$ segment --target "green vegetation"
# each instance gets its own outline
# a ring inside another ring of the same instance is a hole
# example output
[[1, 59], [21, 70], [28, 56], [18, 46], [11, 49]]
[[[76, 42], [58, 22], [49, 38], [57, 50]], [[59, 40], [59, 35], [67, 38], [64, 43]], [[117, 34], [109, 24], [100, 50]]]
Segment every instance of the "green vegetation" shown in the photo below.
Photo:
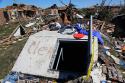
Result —
[[14, 44], [8, 46], [6, 45], [7, 46], [1, 45], [0, 48], [0, 79], [4, 78], [9, 72], [9, 70], [10, 72], [17, 58], [21, 51], [24, 46], [25, 43], [27, 39], [25, 39], [21, 41], [18, 41]]
[[[0, 47], [0, 79], [3, 79], [9, 72], [9, 70], [10, 72], [15, 62], [23, 47], [27, 39], [23, 39], [22, 41], [17, 41], [16, 43], [9, 45], [1, 44]], [[19, 24], [19, 22], [13, 22], [15, 23], [11, 23], [3, 25], [0, 26], [0, 40], [5, 38], [9, 37], [9, 36]]]
[[9, 24], [1, 25], [0, 28], [0, 39], [2, 39], [8, 37], [19, 24], [18, 22]]
[[13, 22], [8, 24], [0, 25], [0, 40], [4, 38], [10, 37], [9, 36], [14, 30], [15, 29], [16, 29], [19, 24], [24, 25], [26, 24], [26, 21], [23, 21], [19, 22]]

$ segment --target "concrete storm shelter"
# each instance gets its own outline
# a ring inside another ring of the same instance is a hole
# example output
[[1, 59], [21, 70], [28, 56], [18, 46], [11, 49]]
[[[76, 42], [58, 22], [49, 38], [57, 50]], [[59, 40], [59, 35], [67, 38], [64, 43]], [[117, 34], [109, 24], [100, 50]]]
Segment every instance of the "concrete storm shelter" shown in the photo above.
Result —
[[88, 36], [85, 36], [83, 39], [77, 40], [71, 35], [65, 35], [58, 33], [55, 31], [42, 31], [30, 36], [28, 40], [18, 58], [13, 68], [12, 67], [12, 71], [19, 72], [26, 74], [27, 74], [44, 77], [48, 78], [59, 79], [65, 79], [74, 78], [86, 75], [88, 74], [88, 71], [92, 58], [94, 62], [95, 61], [97, 60], [98, 52], [98, 43], [97, 38], [93, 38], [95, 39], [93, 41], [95, 46], [93, 46], [94, 51], [93, 56], [93, 57], [90, 56], [89, 58], [88, 53]]

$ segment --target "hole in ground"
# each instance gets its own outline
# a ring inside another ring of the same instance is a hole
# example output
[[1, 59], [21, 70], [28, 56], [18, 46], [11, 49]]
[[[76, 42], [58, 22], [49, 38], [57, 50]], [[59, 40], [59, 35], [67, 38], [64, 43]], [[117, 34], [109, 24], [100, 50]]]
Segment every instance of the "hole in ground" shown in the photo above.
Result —
[[79, 73], [83, 75], [86, 75], [87, 73], [89, 62], [89, 61], [91, 57], [88, 57], [88, 42], [86, 41], [77, 40], [73, 41], [67, 40], [69, 41], [64, 40], [66, 41], [59, 40], [59, 46], [57, 51], [57, 55], [56, 55], [54, 63], [52, 67], [52, 69], [60, 71], [72, 72]]

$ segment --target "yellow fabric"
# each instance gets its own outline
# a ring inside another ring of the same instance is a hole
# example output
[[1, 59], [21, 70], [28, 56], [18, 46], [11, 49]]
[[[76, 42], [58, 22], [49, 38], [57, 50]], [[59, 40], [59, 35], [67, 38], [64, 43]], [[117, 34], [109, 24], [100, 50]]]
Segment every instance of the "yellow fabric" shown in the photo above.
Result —
[[86, 80], [88, 80], [90, 76], [92, 68], [94, 63], [94, 58], [93, 60], [94, 56], [94, 49], [95, 43], [93, 39], [92, 48], [92, 54], [91, 61], [89, 66], [87, 75]]

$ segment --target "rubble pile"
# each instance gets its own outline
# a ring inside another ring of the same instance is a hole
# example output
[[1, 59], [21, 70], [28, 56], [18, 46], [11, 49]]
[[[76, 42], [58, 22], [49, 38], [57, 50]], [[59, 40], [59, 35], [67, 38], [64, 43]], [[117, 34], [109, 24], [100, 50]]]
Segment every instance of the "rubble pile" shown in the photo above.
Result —
[[[110, 43], [108, 42], [113, 39], [110, 39], [111, 37], [111, 36], [107, 36], [110, 34], [107, 30], [110, 29], [112, 29], [111, 33], [113, 32], [112, 26], [113, 27], [115, 26], [110, 24], [106, 25], [105, 26], [105, 22], [97, 20], [95, 24], [97, 26], [101, 26], [101, 28], [97, 28], [98, 31], [99, 29], [101, 33], [102, 31], [103, 36], [108, 37], [107, 39], [106, 37], [106, 41], [105, 45], [106, 45], [109, 47], [104, 49], [102, 46], [99, 46], [99, 63], [101, 65], [97, 65], [98, 63], [96, 64], [95, 65], [92, 70], [94, 71], [96, 69], [99, 71], [98, 69], [100, 69], [100, 74], [98, 75], [102, 75], [103, 73], [102, 79], [101, 77], [100, 81], [106, 81], [106, 79], [109, 83], [110, 81], [112, 82], [116, 82], [123, 83], [124, 81], [124, 77], [123, 79], [122, 72], [117, 68], [116, 64], [119, 64], [111, 57], [114, 57], [114, 55], [110, 55], [112, 54], [110, 50], [108, 50], [112, 48], [115, 49], [114, 47], [118, 48], [118, 47], [117, 43], [111, 42]], [[38, 77], [36, 77], [37, 79], [38, 80], [34, 79], [33, 80], [34, 76], [31, 76], [31, 81], [28, 77], [27, 81], [25, 77], [24, 79], [25, 75], [25, 74], [20, 74], [19, 77], [21, 77], [21, 75], [23, 75], [23, 78], [18, 78], [20, 79], [17, 81], [22, 82], [38, 82], [45, 81], [45, 78], [44, 80]], [[12, 43], [18, 39], [15, 39], [11, 37], [10, 36], [11, 40], [11, 41], [7, 39], [6, 39], [2, 42], [0, 43], [4, 44], [5, 41], [6, 45], [8, 43]], [[95, 78], [98, 74], [94, 72], [91, 72], [96, 74], [92, 75], [91, 79], [92, 78], [93, 79], [87, 80], [91, 83], [93, 81], [95, 81], [93, 80], [98, 78]], [[81, 83], [82, 81], [85, 82], [85, 80], [83, 80], [80, 78], [82, 77], [78, 78], [74, 80], [68, 82], [68, 83], [72, 82], [71, 83], [75, 81], [77, 83], [79, 80], [80, 82]], [[30, 22], [29, 24], [25, 25], [25, 27], [35, 27], [33, 26], [37, 23], [33, 22], [35, 23], [31, 22], [33, 23]], [[32, 31], [30, 32], [27, 31], [26, 34], [27, 32], [29, 37], [32, 34], [30, 33], [34, 33]], [[54, 80], [46, 80], [46, 82], [51, 82]], [[39, 31], [38, 29], [34, 29], [33, 31], [37, 30], [36, 31], [35, 33]], [[20, 39], [22, 37], [22, 38], [26, 36], [20, 36], [21, 37], [16, 37]], [[123, 56], [115, 56], [115, 59], [116, 57], [118, 58]], [[111, 44], [113, 44], [115, 45], [114, 46], [113, 48]], [[117, 40], [115, 40], [115, 42], [119, 41]], [[14, 35], [14, 33], [10, 34], [13, 35]], [[106, 33], [103, 32], [107, 31]], [[112, 50], [115, 51], [116, 53], [116, 50]], [[45, 27], [48, 28], [48, 27], [49, 26]], [[121, 51], [120, 53], [122, 54]]]
[[[89, 23], [91, 20], [87, 21], [83, 23], [82, 21], [83, 19], [82, 15], [80, 15], [76, 14], [76, 12], [73, 14], [75, 18], [75, 15], [79, 16], [76, 18], [78, 22], [77, 23], [73, 23], [71, 17], [68, 18], [67, 12], [69, 11], [66, 6], [66, 9], [60, 11], [62, 15], [53, 15], [49, 14], [49, 15], [35, 17], [33, 18], [24, 25], [20, 25], [14, 30], [10, 36], [4, 39], [0, 40], [0, 45], [9, 45], [21, 40], [22, 39], [29, 37], [31, 38], [34, 34], [35, 35], [33, 38], [35, 39], [30, 40], [31, 45], [30, 47], [37, 45], [36, 46], [34, 49], [28, 48], [28, 51], [29, 55], [36, 55], [31, 53], [37, 53], [36, 51], [38, 50], [38, 55], [43, 52], [46, 56], [49, 55], [49, 52], [52, 52], [52, 48], [55, 44], [56, 43], [56, 46], [61, 46], [58, 49], [56, 57], [58, 58], [53, 59], [58, 61], [52, 63], [56, 66], [61, 65], [60, 68], [64, 69], [66, 68], [62, 67], [62, 63], [64, 67], [65, 64], [68, 70], [68, 68], [66, 62], [63, 62], [63, 59], [68, 58], [62, 56], [65, 53], [65, 56], [69, 54], [74, 55], [72, 54], [76, 52], [73, 52], [68, 54], [69, 50], [63, 53], [63, 48], [69, 48], [65, 46], [69, 45], [70, 48], [70, 46], [69, 41], [70, 41], [72, 47], [73, 45], [73, 44], [77, 44], [82, 41], [83, 44], [82, 37], [87, 36], [88, 38], [88, 42], [91, 40], [91, 36], [89, 40], [89, 35], [91, 34], [93, 38], [92, 45], [94, 51], [96, 50], [97, 54], [95, 54], [94, 59], [96, 59], [97, 60], [93, 61], [93, 56], [86, 56], [92, 58], [90, 61], [87, 57], [89, 65], [85, 64], [87, 67], [91, 66], [89, 72], [89, 67], [88, 69], [88, 73], [90, 73], [85, 75], [87, 76], [80, 75], [80, 76], [73, 79], [70, 76], [68, 77], [72, 79], [59, 80], [61, 79], [55, 79], [31, 75], [18, 72], [12, 72], [6, 76], [2, 83], [4, 83], [8, 81], [13, 81], [13, 83], [26, 83], [24, 82], [33, 83], [53, 83], [57, 82], [76, 83], [125, 83], [125, 78], [123, 77], [123, 73], [119, 67], [120, 66], [124, 71], [125, 67], [125, 41], [123, 35], [118, 35], [122, 33], [119, 33], [117, 33], [118, 28], [117, 23], [113, 24], [95, 19], [93, 20], [93, 24]], [[48, 46], [49, 47], [43, 45], [44, 51], [41, 46], [40, 48], [39, 48], [41, 41], [42, 41], [46, 42], [44, 43], [51, 46], [50, 47]], [[47, 72], [48, 73], [44, 76], [51, 74], [50, 75], [50, 76], [54, 74], [54, 71], [50, 73], [51, 68], [43, 73]], [[96, 37], [97, 38], [96, 45], [98, 49], [94, 48], [94, 43], [93, 45], [94, 37]], [[70, 50], [81, 52], [81, 49], [74, 50], [74, 46], [71, 50], [71, 47]], [[30, 60], [34, 61], [35, 63], [34, 58], [30, 58], [28, 66], [31, 64]], [[43, 62], [36, 61], [37, 64], [41, 64], [45, 62], [46, 61], [41, 61]], [[59, 35], [59, 38], [57, 38], [58, 42], [58, 44], [61, 42], [61, 44], [57, 45], [56, 37], [58, 37]], [[60, 61], [61, 64], [59, 64], [60, 56], [61, 56], [62, 62]], [[73, 60], [74, 58], [75, 57], [71, 56], [69, 61], [71, 62], [71, 61], [71, 57]], [[47, 32], [44, 33], [44, 29], [49, 31], [49, 33]], [[90, 45], [87, 43], [85, 43], [85, 47]], [[68, 38], [73, 40], [69, 40], [68, 40], [68, 44], [66, 40]], [[87, 48], [88, 52], [92, 49]], [[92, 31], [87, 28], [92, 28], [93, 27]], [[44, 63], [44, 67], [48, 68]], [[56, 72], [58, 68], [51, 69], [53, 70], [56, 69]], [[36, 40], [32, 43], [31, 42], [32, 40]], [[34, 73], [34, 70], [29, 73]], [[39, 42], [36, 44], [38, 38]], [[93, 32], [91, 33], [93, 34], [89, 33], [89, 31]], [[65, 40], [61, 41], [61, 38]], [[72, 41], [75, 41], [75, 43], [72, 43]], [[15, 69], [21, 69], [16, 67]], [[59, 77], [56, 74], [55, 77]], [[39, 60], [38, 56], [36, 59]], [[38, 35], [39, 33], [43, 35]], [[26, 50], [24, 53], [28, 52]], [[74, 62], [75, 66], [79, 66], [75, 64]], [[122, 32], [123, 28], [122, 30], [120, 29], [121, 32]], [[46, 54], [45, 50], [46, 51], [48, 52]], [[35, 64], [36, 68], [38, 67]], [[54, 9], [52, 8], [52, 10], [56, 10]], [[85, 57], [85, 53], [84, 51], [84, 55]], [[32, 63], [32, 67], [34, 67], [33, 65]], [[59, 74], [62, 74], [62, 70], [61, 73]], [[50, 49], [49, 50], [49, 51], [46, 50]], [[26, 58], [29, 59], [29, 57]], [[71, 5], [70, 3], [69, 6]], [[59, 22], [62, 21], [61, 23]], [[75, 38], [74, 36], [75, 33]], [[28, 45], [30, 44], [25, 44]], [[55, 48], [54, 51], [55, 53]], [[32, 50], [33, 52], [30, 51]], [[20, 60], [21, 61], [22, 57]]]
[[[121, 56], [124, 60], [122, 50], [121, 48], [123, 48], [122, 46], [123, 44], [124, 46], [123, 41], [121, 45], [121, 41], [118, 39], [117, 38], [113, 39], [112, 36], [108, 36], [113, 32], [114, 32], [114, 25], [112, 24], [107, 24], [106, 26], [105, 22], [97, 20], [96, 19], [95, 24], [96, 26], [100, 26], [102, 28], [97, 28], [99, 27], [95, 28], [102, 33], [104, 38], [105, 38], [105, 44], [103, 45], [107, 45], [103, 48], [102, 46], [99, 46], [99, 58], [98, 56], [99, 63], [96, 63], [94, 67], [92, 69], [91, 79], [90, 79], [87, 81], [83, 80], [82, 77], [78, 78], [77, 78], [74, 80], [69, 81], [66, 83], [70, 83], [74, 82], [76, 83], [81, 82], [79, 83], [84, 82], [97, 83], [99, 82], [100, 83], [99, 80], [101, 81], [105, 81], [110, 82], [108, 83], [113, 82], [123, 83], [125, 82], [121, 71], [120, 71], [117, 66], [118, 64], [122, 65], [118, 62], [114, 60], [117, 60], [114, 58], [121, 59]], [[18, 78], [19, 76], [20, 78], [18, 80], [19, 83], [22, 82], [40, 82], [42, 83], [43, 81], [50, 82], [56, 81], [58, 80], [45, 79], [40, 78], [42, 77], [37, 77], [35, 76], [36, 79], [34, 79], [34, 76], [30, 75], [29, 74], [28, 76], [31, 76], [31, 78], [28, 78], [26, 76], [25, 74], [19, 74]], [[28, 36], [32, 35], [30, 34], [32, 33], [40, 31], [41, 29], [38, 28], [33, 30], [34, 29], [31, 29], [35, 32], [28, 32], [27, 26], [28, 27], [35, 27], [33, 26], [37, 24], [34, 22], [29, 22], [29, 24], [25, 25], [25, 30], [27, 29]], [[24, 34], [23, 36], [12, 38], [12, 36], [9, 38], [11, 38], [11, 42], [9, 39], [5, 39], [1, 42], [3, 45], [5, 41], [6, 44], [10, 43], [10, 44], [19, 39], [25, 37]], [[99, 76], [99, 75], [103, 77], [100, 79], [98, 79], [98, 82], [92, 82], [92, 81], [97, 80], [96, 75]], [[113, 51], [114, 53], [115, 51], [115, 54], [119, 53], [118, 54], [117, 56], [111, 55]], [[98, 74], [93, 71], [100, 71], [100, 75], [98, 72]], [[45, 28], [46, 30], [49, 26], [45, 25], [44, 27], [46, 26], [46, 28]], [[120, 45], [117, 43], [120, 42]], [[121, 50], [120, 52], [117, 50]], [[10, 34], [12, 35], [15, 33]], [[20, 77], [23, 76], [22, 78]], [[26, 77], [26, 78], [24, 78], [24, 77]], [[107, 33], [104, 33], [105, 32]]]
[[108, 78], [108, 80], [110, 80], [116, 82], [122, 82], [120, 83], [124, 82], [121, 72], [114, 67], [116, 66], [111, 65], [106, 68], [106, 66], [103, 66], [103, 73], [105, 73]]
[[21, 23], [17, 26], [9, 36], [1, 39], [0, 41], [0, 45], [9, 45], [21, 39], [23, 39], [29, 37], [30, 35], [42, 30], [43, 28], [44, 30], [45, 22], [43, 19], [44, 18], [38, 17], [36, 17], [31, 19], [27, 21], [25, 21], [27, 22], [23, 24]]

